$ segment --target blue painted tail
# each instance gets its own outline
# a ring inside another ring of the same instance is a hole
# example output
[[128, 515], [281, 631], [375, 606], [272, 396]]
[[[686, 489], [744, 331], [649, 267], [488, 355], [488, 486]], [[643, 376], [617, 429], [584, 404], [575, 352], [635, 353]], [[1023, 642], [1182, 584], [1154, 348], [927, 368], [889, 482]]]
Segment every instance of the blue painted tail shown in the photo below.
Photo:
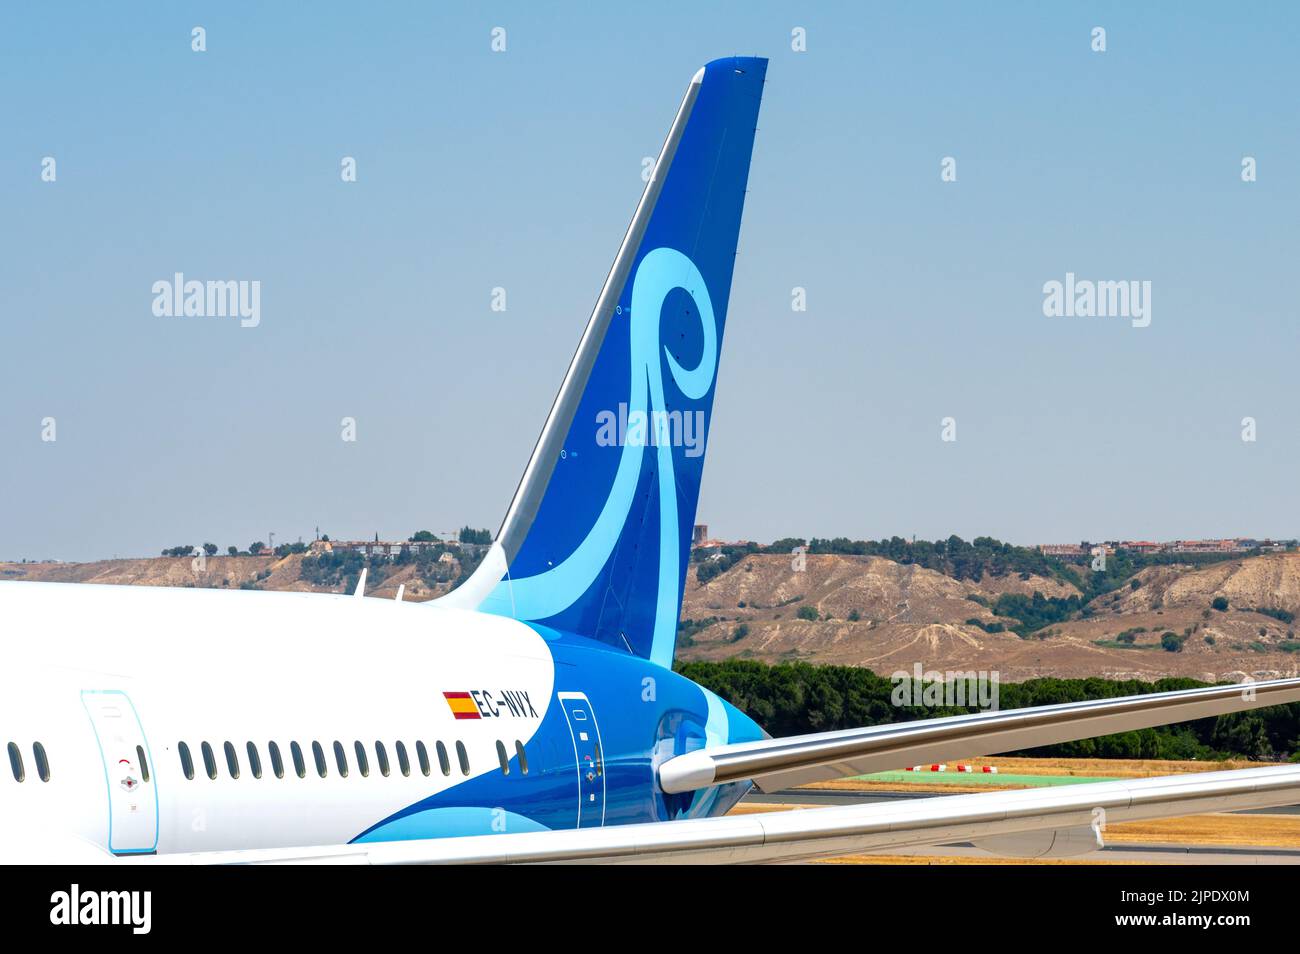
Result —
[[707, 441], [715, 383], [755, 130], [767, 63], [763, 58], [728, 58], [709, 63], [693, 79], [496, 540], [487, 558], [468, 582], [440, 602], [514, 617], [595, 638], [666, 666], [671, 664]]

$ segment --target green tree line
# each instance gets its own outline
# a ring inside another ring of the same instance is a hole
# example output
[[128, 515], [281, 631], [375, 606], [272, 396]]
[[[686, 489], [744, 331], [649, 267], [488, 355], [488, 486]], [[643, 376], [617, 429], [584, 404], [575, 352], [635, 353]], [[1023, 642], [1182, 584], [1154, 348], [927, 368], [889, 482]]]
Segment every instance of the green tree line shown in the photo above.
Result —
[[[895, 706], [891, 699], [895, 683], [866, 669], [844, 666], [817, 666], [800, 662], [770, 665], [750, 660], [719, 661], [678, 663], [676, 670], [737, 706], [775, 737], [916, 720], [976, 711], [974, 706]], [[1215, 760], [1238, 758], [1257, 760], [1287, 760], [1300, 751], [1300, 702], [1262, 709], [1003, 754], [1088, 758]], [[1045, 678], [999, 685], [999, 706], [1001, 710], [1190, 688], [1205, 685], [1190, 679], [1165, 679], [1152, 683], [1135, 680]]]

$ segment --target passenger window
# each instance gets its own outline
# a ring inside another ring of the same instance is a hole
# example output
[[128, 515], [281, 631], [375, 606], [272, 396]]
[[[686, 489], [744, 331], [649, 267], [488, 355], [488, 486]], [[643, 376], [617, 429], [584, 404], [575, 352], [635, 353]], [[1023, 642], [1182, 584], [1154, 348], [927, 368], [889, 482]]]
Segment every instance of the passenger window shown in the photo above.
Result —
[[357, 740], [354, 745], [359, 771], [363, 777], [368, 777], [369, 769], [368, 757], [365, 748], [361, 742]]
[[501, 740], [496, 740], [496, 748], [499, 760], [500, 767], [503, 775], [509, 775], [509, 759], [505, 745]]
[[339, 775], [345, 779], [348, 775], [348, 766], [346, 756], [346, 752], [341, 742], [337, 740], [333, 744]]
[[48, 760], [44, 746], [39, 742], [33, 743], [33, 752], [38, 774], [42, 782], [48, 782], [50, 778], [50, 772]]
[[299, 778], [306, 778], [306, 767], [303, 752], [298, 742], [294, 741], [290, 745], [291, 751], [291, 755], [294, 765], [296, 773]]
[[416, 745], [417, 756], [422, 774], [427, 777], [431, 774], [431, 767], [426, 746], [421, 739]]
[[148, 783], [150, 780], [150, 774], [147, 759], [143, 747], [137, 744], [136, 749], [138, 763], [140, 769], [143, 782]]
[[254, 778], [260, 779], [262, 776], [262, 767], [259, 753], [256, 746], [252, 741], [248, 741], [246, 746], [250, 770]]
[[376, 740], [375, 746], [378, 762], [381, 774], [385, 777], [390, 776], [390, 766], [386, 750], [382, 742]]
[[9, 742], [7, 747], [12, 771], [15, 781], [20, 783], [24, 781], [25, 777], [25, 773], [20, 748], [13, 742]]
[[209, 778], [213, 780], [217, 779], [217, 769], [216, 762], [213, 750], [211, 746], [208, 742], [204, 741], [201, 745], [201, 751], [206, 772]]
[[312, 747], [313, 755], [318, 775], [322, 778], [327, 778], [327, 764], [323, 748], [318, 741], [312, 741]]
[[276, 778], [284, 778], [284, 767], [280, 750], [278, 745], [274, 740], [267, 743], [274, 774]]
[[517, 739], [515, 742], [515, 749], [520, 768], [521, 774], [528, 775], [528, 764], [526, 752], [523, 743]]
[[187, 780], [193, 780], [194, 776], [194, 765], [189, 747], [184, 741], [178, 743], [178, 750], [183, 772]]
[[467, 752], [463, 743], [459, 739], [456, 743], [456, 748], [459, 764], [462, 774], [468, 776], [470, 773], [470, 767]]
[[450, 764], [447, 751], [445, 746], [440, 740], [436, 744], [436, 750], [440, 768], [444, 776], [449, 776], [451, 772]]
[[403, 776], [410, 776], [410, 764], [406, 748], [402, 741], [396, 741], [395, 746], [400, 770]]
[[232, 779], [238, 779], [240, 776], [240, 768], [237, 756], [237, 751], [231, 742], [226, 741], [223, 746], [227, 764], [228, 771]]

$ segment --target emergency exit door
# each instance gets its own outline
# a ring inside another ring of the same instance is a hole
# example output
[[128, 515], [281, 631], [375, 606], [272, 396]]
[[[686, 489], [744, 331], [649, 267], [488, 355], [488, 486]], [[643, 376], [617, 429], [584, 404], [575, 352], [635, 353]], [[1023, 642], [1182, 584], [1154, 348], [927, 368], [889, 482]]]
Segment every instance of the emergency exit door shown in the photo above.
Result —
[[604, 762], [599, 730], [593, 710], [585, 694], [577, 692], [561, 692], [556, 695], [564, 710], [571, 734], [578, 775], [578, 794], [579, 798], [576, 827], [598, 827], [604, 824], [606, 787]]
[[82, 700], [95, 732], [104, 766], [107, 791], [108, 827], [108, 847], [115, 855], [156, 852], [158, 840], [158, 799], [149, 750], [139, 718], [127, 694], [119, 690], [82, 690]]

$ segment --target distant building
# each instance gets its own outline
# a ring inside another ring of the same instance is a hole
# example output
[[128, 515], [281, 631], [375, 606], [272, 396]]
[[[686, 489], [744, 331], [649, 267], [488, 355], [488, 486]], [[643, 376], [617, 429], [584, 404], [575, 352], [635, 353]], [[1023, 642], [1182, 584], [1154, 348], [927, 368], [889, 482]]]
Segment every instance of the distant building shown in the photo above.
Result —
[[1287, 542], [1268, 539], [1261, 541], [1251, 538], [1233, 538], [1225, 539], [1183, 540], [1164, 542], [1140, 540], [1108, 541], [1101, 544], [1092, 544], [1085, 540], [1078, 544], [1038, 544], [1038, 550], [1045, 555], [1063, 557], [1076, 557], [1089, 555], [1094, 547], [1100, 546], [1109, 556], [1120, 549], [1143, 554], [1175, 553], [1194, 554], [1219, 554], [1246, 553], [1258, 550], [1269, 552], [1281, 552], [1287, 549]]
[[692, 543], [693, 547], [699, 546], [705, 542], [708, 538], [708, 526], [704, 524], [697, 524], [693, 526]]
[[1077, 544], [1047, 544], [1038, 546], [1039, 551], [1043, 554], [1048, 556], [1067, 557], [1075, 557], [1087, 555], [1090, 552], [1082, 546]]
[[1240, 548], [1234, 540], [1224, 539], [1222, 540], [1191, 540], [1177, 541], [1172, 547], [1172, 552], [1181, 553], [1222, 553], [1241, 552], [1244, 548]]
[[457, 544], [453, 542], [429, 541], [409, 542], [375, 541], [330, 541], [321, 543], [324, 551], [347, 552], [355, 552], [367, 557], [396, 557], [405, 549], [414, 554], [433, 551], [438, 548], [458, 548]]
[[1166, 548], [1166, 544], [1149, 541], [1124, 541], [1120, 544], [1122, 548], [1140, 553], [1157, 553], [1161, 552]]

